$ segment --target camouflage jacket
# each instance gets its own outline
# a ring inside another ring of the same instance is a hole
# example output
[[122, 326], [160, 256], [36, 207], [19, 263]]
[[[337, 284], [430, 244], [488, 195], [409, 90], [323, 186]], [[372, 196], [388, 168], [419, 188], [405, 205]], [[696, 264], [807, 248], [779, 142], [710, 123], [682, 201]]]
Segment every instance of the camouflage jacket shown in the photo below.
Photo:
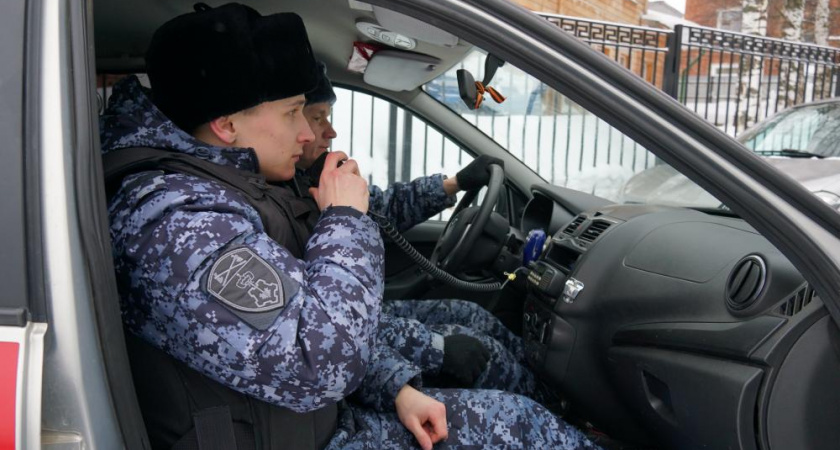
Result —
[[[444, 337], [415, 320], [408, 320], [381, 314], [377, 341], [370, 370], [363, 385], [354, 393], [353, 400], [380, 411], [392, 410], [394, 398], [401, 387], [407, 383], [418, 387], [422, 381], [417, 377], [420, 373], [436, 375], [443, 361]], [[445, 195], [442, 175], [432, 175], [404, 183], [394, 183], [385, 190], [375, 186], [370, 186], [369, 210], [388, 218], [400, 230], [406, 230], [436, 214], [455, 203], [457, 197]], [[305, 171], [298, 170], [295, 177], [297, 188], [306, 200], [313, 213], [321, 214], [314, 199], [308, 194], [309, 176]]]
[[437, 174], [431, 176], [421, 177], [409, 182], [398, 182], [391, 185], [385, 190], [373, 185], [369, 186], [370, 195], [369, 204], [369, 210], [389, 218], [399, 231], [405, 231], [439, 213], [446, 208], [454, 205], [456, 201], [456, 196], [447, 196], [443, 188], [443, 175]]
[[[385, 190], [371, 184], [370, 188], [369, 209], [374, 212], [389, 219], [399, 231], [404, 231], [455, 204], [456, 196], [447, 196], [443, 188], [444, 175], [436, 175], [418, 178], [409, 182], [394, 183]], [[416, 320], [409, 320], [384, 314], [380, 318], [378, 346], [385, 345], [395, 350], [403, 359], [389, 353], [388, 362], [393, 365], [392, 369], [398, 372], [400, 365], [419, 368], [423, 374], [436, 375], [443, 363], [444, 337]], [[364, 387], [357, 392], [355, 398], [368, 405], [381, 406], [388, 397]], [[297, 170], [296, 181], [302, 193], [310, 199], [312, 209], [317, 207], [312, 199], [306, 194], [309, 187], [309, 176], [305, 171]]]
[[[128, 330], [209, 377], [240, 392], [303, 413], [340, 400], [361, 386], [393, 393], [420, 372], [409, 366], [396, 373], [390, 363], [391, 350], [374, 346], [383, 287], [383, 244], [376, 225], [367, 217], [348, 207], [329, 208], [321, 215], [306, 246], [304, 258], [299, 260], [267, 236], [258, 214], [238, 193], [212, 181], [177, 173], [145, 172], [127, 176], [109, 203], [110, 228], [124, 323]], [[128, 77], [116, 86], [101, 124], [103, 152], [140, 146], [168, 149], [247, 171], [256, 172], [258, 161], [251, 149], [211, 147], [177, 128], [156, 109], [135, 77]]]

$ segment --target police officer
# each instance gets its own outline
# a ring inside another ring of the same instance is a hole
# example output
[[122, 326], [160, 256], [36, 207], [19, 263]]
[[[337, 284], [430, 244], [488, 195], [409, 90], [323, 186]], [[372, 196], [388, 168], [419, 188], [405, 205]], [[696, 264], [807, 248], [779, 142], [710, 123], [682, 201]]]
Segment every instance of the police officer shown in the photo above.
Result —
[[[496, 317], [476, 303], [458, 300], [396, 300], [383, 303], [383, 314], [380, 319], [379, 340], [395, 349], [422, 369], [427, 383], [443, 383], [448, 386], [499, 389], [528, 396], [543, 401], [543, 391], [537, 391], [534, 376], [526, 365], [522, 340], [507, 329]], [[369, 185], [371, 210], [390, 219], [400, 231], [406, 230], [455, 204], [455, 195], [465, 185], [470, 189], [485, 185], [489, 180], [488, 164], [503, 164], [501, 160], [482, 155], [452, 177], [437, 175], [421, 177], [406, 183], [396, 183], [385, 190]], [[337, 134], [330, 121], [332, 108], [337, 99], [323, 63], [319, 62], [319, 79], [315, 89], [306, 93], [306, 102], [303, 113], [313, 132], [315, 139], [303, 145], [303, 154], [296, 164], [298, 184], [307, 188], [311, 176], [316, 176], [322, 161]]]
[[[405, 448], [419, 444], [422, 448], [500, 445], [524, 448], [593, 448], [582, 434], [526, 398], [494, 391], [420, 389], [419, 370], [391, 348], [378, 344], [375, 338], [383, 286], [383, 246], [377, 227], [366, 215], [369, 193], [354, 161], [338, 164], [346, 155], [336, 152], [328, 157], [314, 196], [321, 210], [310, 236], [301, 242], [296, 216], [304, 213], [286, 192], [265, 182], [291, 180], [303, 145], [314, 138], [302, 113], [304, 94], [315, 86], [316, 67], [301, 19], [293, 14], [261, 15], [249, 7], [231, 3], [214, 9], [198, 3], [196, 12], [173, 18], [154, 33], [147, 55], [147, 69], [153, 90], [151, 96], [133, 76], [117, 84], [102, 123], [102, 144], [108, 181], [118, 180], [108, 206], [124, 326], [141, 344], [131, 344], [134, 380], [154, 448]], [[341, 400], [351, 394], [362, 404], [349, 405]]]

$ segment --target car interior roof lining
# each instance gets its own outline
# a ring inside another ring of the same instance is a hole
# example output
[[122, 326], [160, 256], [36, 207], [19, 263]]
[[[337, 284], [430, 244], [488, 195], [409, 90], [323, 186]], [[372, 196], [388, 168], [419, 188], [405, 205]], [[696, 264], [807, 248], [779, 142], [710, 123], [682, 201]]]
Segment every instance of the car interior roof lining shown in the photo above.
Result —
[[[144, 55], [150, 39], [156, 28], [171, 18], [192, 11], [195, 0], [125, 0], [118, 2], [96, 2], [94, 9], [95, 39], [98, 73], [137, 73], [145, 71]], [[317, 57], [326, 63], [329, 76], [334, 80], [347, 85], [360, 86], [377, 91], [376, 87], [365, 84], [362, 75], [348, 71], [346, 67], [353, 49], [353, 41], [370, 41], [357, 30], [355, 23], [360, 20], [377, 23], [373, 12], [352, 8], [347, 1], [317, 0], [256, 0], [247, 3], [264, 15], [290, 11], [300, 15], [306, 25], [312, 47]], [[432, 79], [443, 74], [461, 61], [473, 48], [471, 44], [460, 40], [454, 47], [436, 45], [418, 40], [414, 52], [430, 56], [441, 61], [421, 79]], [[411, 34], [411, 30], [390, 30], [395, 32]], [[383, 49], [394, 49], [383, 44]], [[383, 95], [390, 91], [382, 90]]]

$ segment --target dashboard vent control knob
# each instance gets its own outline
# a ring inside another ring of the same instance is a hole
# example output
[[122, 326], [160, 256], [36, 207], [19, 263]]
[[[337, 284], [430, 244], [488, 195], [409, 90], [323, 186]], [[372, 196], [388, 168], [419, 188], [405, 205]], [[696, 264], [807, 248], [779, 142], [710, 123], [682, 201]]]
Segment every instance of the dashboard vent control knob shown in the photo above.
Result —
[[728, 278], [726, 286], [726, 300], [729, 307], [737, 310], [741, 310], [747, 308], [758, 300], [763, 292], [766, 283], [767, 275], [767, 271], [766, 264], [763, 258], [757, 255], [748, 255], [739, 261], [734, 267]]

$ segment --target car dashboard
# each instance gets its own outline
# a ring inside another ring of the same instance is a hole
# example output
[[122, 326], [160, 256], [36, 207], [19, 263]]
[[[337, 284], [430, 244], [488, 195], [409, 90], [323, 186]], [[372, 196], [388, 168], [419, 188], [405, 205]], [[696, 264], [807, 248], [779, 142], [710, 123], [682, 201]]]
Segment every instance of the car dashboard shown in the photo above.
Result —
[[[667, 448], [760, 448], [771, 442], [774, 448], [813, 448], [813, 423], [837, 423], [840, 408], [827, 406], [824, 392], [799, 380], [808, 374], [834, 393], [840, 378], [840, 365], [831, 344], [829, 317], [818, 296], [789, 261], [764, 238], [742, 220], [689, 209], [643, 205], [606, 205], [585, 211], [569, 220], [560, 194], [549, 186], [536, 185], [522, 218], [523, 231], [540, 227], [550, 235], [539, 257], [529, 264], [522, 328], [528, 362], [542, 380], [566, 397], [576, 413], [619, 440], [646, 445], [659, 444]], [[840, 397], [830, 393], [833, 406]]]

